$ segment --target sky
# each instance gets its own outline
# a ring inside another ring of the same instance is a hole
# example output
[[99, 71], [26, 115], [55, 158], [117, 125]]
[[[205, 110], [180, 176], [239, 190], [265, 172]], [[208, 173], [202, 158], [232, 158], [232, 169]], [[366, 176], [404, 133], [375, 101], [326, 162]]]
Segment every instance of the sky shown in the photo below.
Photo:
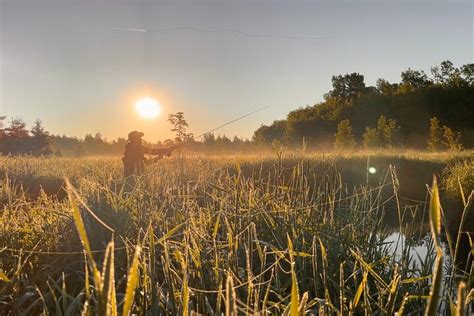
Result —
[[[60, 1], [24, 0], [0, 0], [0, 116], [21, 117], [30, 125], [39, 118], [47, 130], [54, 134], [82, 137], [87, 133], [101, 133], [110, 140], [126, 136], [130, 130], [143, 130], [146, 139], [152, 141], [163, 140], [172, 136], [167, 118], [170, 113], [184, 112], [191, 132], [198, 135], [235, 118], [264, 106], [268, 108], [215, 132], [221, 134], [250, 138], [258, 127], [286, 117], [289, 111], [322, 101], [324, 93], [331, 89], [331, 76], [354, 72], [363, 73], [367, 85], [374, 85], [378, 78], [399, 82], [401, 71], [409, 68], [429, 71], [431, 67], [449, 58], [456, 66], [474, 62], [474, 14], [473, 1], [408, 1], [402, 0], [354, 1], [178, 1], [64, 0]], [[134, 112], [134, 101], [143, 96], [151, 96], [159, 101], [162, 107], [160, 116], [153, 120], [144, 120]], [[151, 30], [147, 32], [122, 30], [125, 28]]]

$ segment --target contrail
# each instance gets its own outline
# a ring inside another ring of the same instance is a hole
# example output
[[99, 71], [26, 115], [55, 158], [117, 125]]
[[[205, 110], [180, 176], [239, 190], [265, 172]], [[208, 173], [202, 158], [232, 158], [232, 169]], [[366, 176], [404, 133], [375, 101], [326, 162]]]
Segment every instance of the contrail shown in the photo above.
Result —
[[211, 29], [189, 26], [183, 27], [168, 28], [158, 29], [150, 29], [128, 28], [113, 28], [118, 31], [143, 32], [147, 32], [158, 33], [163, 32], [186, 31], [194, 31], [206, 33], [233, 33], [244, 37], [253, 38], [274, 38], [294, 40], [325, 40], [334, 38], [332, 37], [321, 37], [299, 36], [288, 35], [272, 34], [259, 34], [247, 33], [239, 30], [233, 29]]
[[130, 28], [115, 28], [114, 30], [120, 31], [124, 31], [139, 32], [144, 32], [148, 31], [144, 29]]

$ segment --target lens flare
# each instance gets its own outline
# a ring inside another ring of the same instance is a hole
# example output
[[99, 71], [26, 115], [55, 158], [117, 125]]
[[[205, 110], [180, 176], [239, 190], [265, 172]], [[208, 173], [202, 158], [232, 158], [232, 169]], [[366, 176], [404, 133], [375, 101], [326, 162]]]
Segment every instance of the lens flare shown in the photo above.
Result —
[[375, 169], [377, 168], [372, 167], [371, 166], [368, 170], [369, 173], [374, 174], [375, 174], [377, 170]]

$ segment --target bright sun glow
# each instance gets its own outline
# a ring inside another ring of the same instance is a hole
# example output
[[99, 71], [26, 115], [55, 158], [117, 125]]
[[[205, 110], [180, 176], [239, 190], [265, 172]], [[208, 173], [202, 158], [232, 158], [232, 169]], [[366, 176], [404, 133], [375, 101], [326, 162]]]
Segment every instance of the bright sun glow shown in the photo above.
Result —
[[159, 115], [160, 111], [160, 105], [157, 101], [152, 98], [148, 97], [146, 97], [139, 100], [135, 103], [135, 108], [138, 114], [142, 117], [147, 119], [151, 119], [155, 118]]

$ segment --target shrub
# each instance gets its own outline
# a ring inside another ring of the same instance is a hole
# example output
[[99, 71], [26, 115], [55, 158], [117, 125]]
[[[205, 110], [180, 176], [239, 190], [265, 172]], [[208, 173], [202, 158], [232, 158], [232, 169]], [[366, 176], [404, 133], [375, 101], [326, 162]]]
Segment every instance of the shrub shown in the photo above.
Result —
[[371, 148], [392, 147], [400, 143], [400, 129], [395, 119], [386, 119], [386, 116], [381, 115], [378, 120], [376, 128], [366, 128], [366, 131], [363, 135], [363, 144], [365, 148]]
[[445, 125], [441, 126], [440, 122], [436, 117], [430, 118], [430, 137], [427, 143], [428, 149], [433, 151], [445, 149], [453, 150], [457, 151], [462, 150], [462, 145], [460, 141], [461, 136], [460, 132], [455, 132], [449, 127]]
[[437, 117], [434, 117], [430, 119], [430, 137], [427, 143], [428, 145], [428, 149], [434, 151], [441, 149], [443, 144], [442, 143], [443, 132], [441, 127], [440, 122]]
[[452, 129], [446, 126], [443, 126], [443, 136], [444, 138], [442, 142], [448, 149], [453, 150], [462, 150], [462, 145], [460, 142], [461, 135], [460, 132], [455, 133]]
[[346, 119], [339, 122], [335, 136], [334, 148], [339, 149], [351, 149], [355, 147], [356, 146], [356, 142], [352, 133], [352, 128], [348, 119]]
[[474, 188], [474, 160], [462, 160], [464, 161], [459, 161], [446, 167], [443, 173], [442, 180], [443, 178], [443, 186], [446, 191], [451, 194], [460, 195], [460, 184], [466, 196], [467, 197]]

